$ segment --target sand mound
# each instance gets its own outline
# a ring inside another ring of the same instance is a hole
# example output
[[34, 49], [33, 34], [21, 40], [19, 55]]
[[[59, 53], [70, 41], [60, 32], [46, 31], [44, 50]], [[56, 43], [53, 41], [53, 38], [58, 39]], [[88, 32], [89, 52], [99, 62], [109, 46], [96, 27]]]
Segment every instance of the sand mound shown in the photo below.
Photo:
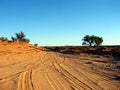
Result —
[[11, 55], [12, 53], [12, 55], [16, 54], [20, 54], [27, 53], [25, 54], [30, 53], [36, 53], [38, 51], [42, 51], [40, 50], [41, 48], [38, 49], [38, 47], [33, 46], [30, 44], [29, 44], [22, 42], [16, 42], [18, 41], [14, 42], [6, 42], [8, 41], [2, 42], [0, 40], [0, 53], [1, 57], [3, 55]]

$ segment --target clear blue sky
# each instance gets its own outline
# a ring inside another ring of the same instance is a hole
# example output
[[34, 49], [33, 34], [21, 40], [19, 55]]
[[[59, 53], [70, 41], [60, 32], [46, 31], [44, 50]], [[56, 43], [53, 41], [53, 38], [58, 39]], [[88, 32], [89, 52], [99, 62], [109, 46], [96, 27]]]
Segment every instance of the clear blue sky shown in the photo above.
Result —
[[88, 34], [91, 35], [97, 35], [103, 37], [104, 41], [103, 45], [120, 45], [120, 0], [0, 0], [0, 36], [6, 36], [9, 38], [13, 35], [14, 37], [14, 33], [22, 31], [26, 34], [26, 37], [30, 39], [32, 44], [33, 43], [37, 43], [40, 45], [46, 46], [53, 45], [81, 45], [82, 41], [81, 40], [84, 36]]

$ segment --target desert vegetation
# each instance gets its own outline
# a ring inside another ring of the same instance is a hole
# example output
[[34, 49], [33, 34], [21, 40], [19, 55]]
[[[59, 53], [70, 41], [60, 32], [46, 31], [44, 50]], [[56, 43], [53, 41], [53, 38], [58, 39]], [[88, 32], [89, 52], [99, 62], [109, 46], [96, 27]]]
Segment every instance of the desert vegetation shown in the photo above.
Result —
[[3, 41], [8, 41], [8, 38], [6, 37], [0, 37], [0, 39], [3, 43]]
[[20, 33], [15, 33], [16, 37], [11, 36], [13, 37], [11, 37], [12, 41], [17, 41], [29, 43], [31, 41], [25, 37], [27, 36], [22, 32], [18, 32]]
[[26, 39], [26, 34], [25, 36], [24, 32], [18, 32], [20, 33], [15, 33], [15, 37], [11, 36], [11, 40], [10, 40], [6, 37], [0, 37], [0, 39], [2, 42], [5, 41], [10, 41], [14, 42], [15, 41], [28, 43], [31, 41], [27, 38]]
[[35, 42], [34, 46], [38, 46], [37, 42], [36, 44]]
[[[90, 35], [92, 36], [88, 35], [87, 35], [83, 37], [82, 42], [83, 40], [82, 45], [91, 46], [100, 46], [103, 42], [103, 38], [95, 35]], [[12, 41], [12, 42], [16, 41], [28, 43], [30, 42], [30, 39], [26, 38], [26, 34], [25, 36], [24, 32], [17, 32], [19, 33], [15, 33], [15, 37], [11, 36], [11, 40], [10, 40], [6, 37], [0, 37], [0, 40], [3, 41]], [[36, 44], [35, 42], [34, 46], [38, 46], [37, 42]]]
[[103, 40], [103, 38], [98, 36], [93, 35], [89, 36], [91, 35], [88, 35], [84, 36], [85, 37], [81, 40], [83, 41], [82, 45], [94, 46], [98, 46], [102, 44]]

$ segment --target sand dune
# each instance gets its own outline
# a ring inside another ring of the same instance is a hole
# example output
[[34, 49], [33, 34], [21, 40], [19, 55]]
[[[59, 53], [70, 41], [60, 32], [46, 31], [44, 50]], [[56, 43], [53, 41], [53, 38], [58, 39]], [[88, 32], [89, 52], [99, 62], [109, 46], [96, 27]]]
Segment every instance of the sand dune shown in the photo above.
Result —
[[42, 51], [42, 49], [38, 47], [34, 47], [31, 45], [23, 43], [16, 42], [12, 43], [4, 42], [0, 44], [0, 90], [120, 90], [120, 61], [115, 59], [116, 58], [111, 58], [95, 55], [90, 55], [83, 56], [77, 55], [65, 54], [54, 52], [52, 52]]

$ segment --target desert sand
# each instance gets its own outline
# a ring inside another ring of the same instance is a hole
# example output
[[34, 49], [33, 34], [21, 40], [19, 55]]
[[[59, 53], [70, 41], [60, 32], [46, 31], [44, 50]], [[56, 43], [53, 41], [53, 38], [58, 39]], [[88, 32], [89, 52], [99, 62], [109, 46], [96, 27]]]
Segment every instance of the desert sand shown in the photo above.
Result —
[[106, 57], [102, 55], [98, 55], [80, 54], [75, 55], [73, 54], [65, 54], [48, 50], [46, 50], [42, 48], [33, 46], [29, 44], [22, 43], [16, 42], [0, 42], [0, 90], [120, 90], [120, 60], [116, 58], [112, 57]]

